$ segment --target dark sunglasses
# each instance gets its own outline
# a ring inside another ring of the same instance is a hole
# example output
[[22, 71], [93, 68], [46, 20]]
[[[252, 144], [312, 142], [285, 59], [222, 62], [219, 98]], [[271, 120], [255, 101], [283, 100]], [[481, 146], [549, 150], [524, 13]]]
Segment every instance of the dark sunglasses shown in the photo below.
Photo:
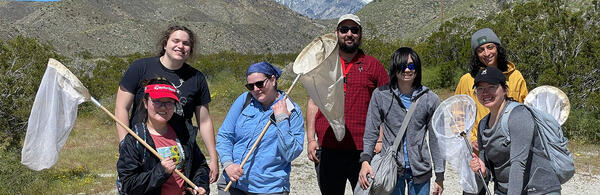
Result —
[[407, 68], [412, 71], [416, 69], [415, 68], [414, 63], [409, 63], [411, 64], [402, 64], [400, 67], [400, 71], [402, 72], [406, 70], [406, 68]]
[[173, 108], [175, 104], [175, 102], [171, 101], [164, 102], [157, 100], [152, 100], [153, 105], [157, 108], [159, 108], [163, 106], [164, 106], [169, 109]]
[[265, 78], [265, 80], [256, 82], [254, 83], [249, 83], [245, 85], [246, 88], [251, 91], [254, 90], [254, 86], [256, 86], [258, 88], [263, 88], [264, 86], [265, 81], [269, 80], [267, 79], [269, 78]]
[[349, 30], [353, 33], [351, 34], [358, 34], [358, 33], [360, 29], [359, 27], [355, 26], [349, 27], [351, 26], [342, 26], [338, 28], [339, 32], [343, 33], [347, 33]]

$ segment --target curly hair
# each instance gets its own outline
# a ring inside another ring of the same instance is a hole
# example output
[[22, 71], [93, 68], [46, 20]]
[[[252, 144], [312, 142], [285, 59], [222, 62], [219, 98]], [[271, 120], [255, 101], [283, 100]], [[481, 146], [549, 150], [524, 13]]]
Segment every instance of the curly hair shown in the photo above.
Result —
[[[497, 68], [504, 72], [508, 70], [508, 63], [507, 56], [505, 48], [501, 45], [496, 43], [493, 44], [496, 46], [498, 55], [497, 56]], [[479, 59], [476, 51], [473, 51], [473, 56], [471, 60], [471, 68], [470, 73], [473, 78], [477, 75], [481, 68], [485, 68], [486, 66]]]
[[193, 56], [196, 40], [196, 36], [191, 30], [184, 26], [173, 25], [175, 26], [170, 26], [167, 30], [163, 31], [160, 36], [158, 43], [157, 41], [158, 53], [157, 51], [158, 56], [162, 56], [164, 55], [166, 51], [164, 48], [167, 44], [167, 42], [173, 32], [180, 30], [185, 32], [187, 33], [189, 37], [190, 47], [190, 56]]

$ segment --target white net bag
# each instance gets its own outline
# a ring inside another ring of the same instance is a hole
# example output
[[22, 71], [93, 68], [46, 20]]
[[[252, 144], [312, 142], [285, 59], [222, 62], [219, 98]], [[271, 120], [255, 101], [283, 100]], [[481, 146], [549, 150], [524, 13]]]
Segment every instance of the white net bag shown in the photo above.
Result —
[[449, 164], [456, 169], [460, 178], [460, 184], [465, 192], [474, 193], [478, 192], [475, 175], [468, 165], [471, 158], [471, 151], [465, 140], [466, 140], [476, 120], [476, 104], [473, 99], [466, 95], [455, 95], [443, 101], [436, 110], [432, 118], [432, 125], [441, 150]]
[[553, 116], [559, 123], [561, 125], [565, 123], [568, 117], [570, 110], [570, 105], [569, 100], [566, 94], [562, 91], [556, 87], [550, 86], [544, 85], [546, 86], [540, 86], [532, 90], [526, 97], [524, 101], [524, 104], [538, 109], [546, 112]]
[[77, 106], [90, 98], [88, 91], [74, 75], [58, 61], [50, 59], [46, 70], [40, 85], [29, 117], [27, 130], [22, 151], [21, 162], [29, 168], [37, 171], [48, 168], [55, 164], [59, 157], [59, 154], [68, 137], [77, 117]]

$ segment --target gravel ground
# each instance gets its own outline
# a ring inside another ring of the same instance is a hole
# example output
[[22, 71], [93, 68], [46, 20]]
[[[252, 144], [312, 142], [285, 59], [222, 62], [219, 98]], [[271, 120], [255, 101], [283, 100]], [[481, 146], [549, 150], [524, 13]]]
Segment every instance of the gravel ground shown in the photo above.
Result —
[[[314, 195], [320, 194], [320, 193], [316, 179], [316, 173], [312, 161], [308, 160], [306, 152], [306, 143], [304, 143], [305, 149], [301, 155], [292, 162], [292, 171], [290, 180], [291, 182], [291, 194], [308, 195], [316, 194]], [[586, 173], [580, 173], [578, 172], [572, 179], [565, 184], [562, 185], [562, 194], [568, 195], [589, 194], [599, 194], [600, 190], [600, 176], [598, 175], [593, 176]], [[445, 175], [444, 190], [444, 194], [454, 195], [457, 194], [462, 194], [462, 189], [458, 181], [458, 176], [451, 166], [447, 165], [447, 171]], [[211, 190], [211, 194], [217, 194], [216, 185], [213, 184], [210, 186]], [[348, 182], [346, 188], [346, 194], [352, 194], [352, 191]], [[490, 185], [490, 190], [493, 190], [493, 185]]]
[[[314, 165], [307, 157], [305, 149], [302, 154], [297, 159], [292, 162], [292, 171], [290, 180], [291, 182], [291, 194], [308, 195], [318, 195], [320, 193], [316, 179], [316, 174], [314, 169]], [[562, 194], [568, 195], [591, 194], [600, 194], [600, 175], [590, 175], [589, 173], [577, 172], [574, 177], [565, 184], [562, 185]], [[445, 175], [444, 190], [444, 194], [451, 194], [449, 195], [461, 194], [462, 190], [458, 181], [458, 177], [455, 171], [449, 166], [447, 166], [447, 170]], [[210, 184], [211, 194], [217, 194], [216, 185]], [[348, 182], [346, 188], [346, 194], [352, 194], [352, 191]], [[108, 192], [100, 193], [101, 194], [117, 194], [116, 189]], [[490, 184], [490, 190], [493, 190], [493, 186]], [[304, 143], [305, 147], [306, 149], [306, 143]]]

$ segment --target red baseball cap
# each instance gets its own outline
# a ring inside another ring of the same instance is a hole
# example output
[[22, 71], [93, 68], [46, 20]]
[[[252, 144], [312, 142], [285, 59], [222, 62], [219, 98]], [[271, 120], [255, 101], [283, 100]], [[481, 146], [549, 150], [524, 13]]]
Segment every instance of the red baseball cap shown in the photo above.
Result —
[[179, 98], [177, 96], [177, 89], [174, 87], [170, 85], [164, 84], [153, 84], [145, 87], [145, 93], [148, 93], [149, 95], [152, 99], [169, 98], [173, 99], [179, 102]]

